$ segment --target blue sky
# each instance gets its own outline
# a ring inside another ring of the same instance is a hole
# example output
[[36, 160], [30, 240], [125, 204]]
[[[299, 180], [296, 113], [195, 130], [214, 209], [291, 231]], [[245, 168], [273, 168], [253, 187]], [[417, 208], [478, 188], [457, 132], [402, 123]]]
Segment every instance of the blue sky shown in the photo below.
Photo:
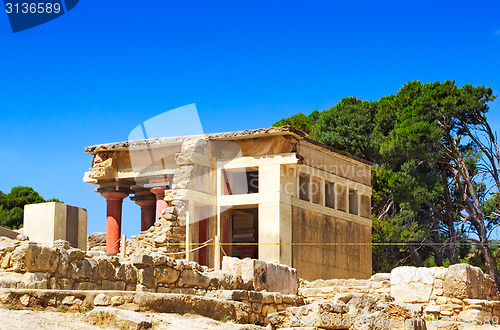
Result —
[[[2, 72], [0, 82], [0, 140], [0, 190], [7, 192], [15, 185], [30, 185], [47, 198], [55, 197], [88, 210], [88, 233], [105, 230], [105, 200], [93, 191], [93, 186], [82, 182], [83, 173], [90, 167], [92, 157], [84, 153], [83, 146], [126, 140], [131, 130], [142, 122], [167, 110], [196, 102], [205, 133], [266, 127], [278, 120], [296, 113], [332, 107], [342, 97], [354, 95], [370, 101], [394, 93], [407, 81], [417, 79], [424, 82], [454, 79], [460, 84], [487, 85], [500, 93], [500, 2], [422, 1], [418, 2], [388, 1], [383, 3], [372, 1], [172, 1], [165, 0], [123, 1], [82, 0], [72, 11], [53, 21], [24, 32], [12, 34], [6, 13], [0, 13], [0, 36]], [[139, 209], [130, 199], [124, 202], [123, 234], [137, 234], [140, 227]], [[492, 107], [490, 118], [496, 127], [500, 121], [498, 101]]]

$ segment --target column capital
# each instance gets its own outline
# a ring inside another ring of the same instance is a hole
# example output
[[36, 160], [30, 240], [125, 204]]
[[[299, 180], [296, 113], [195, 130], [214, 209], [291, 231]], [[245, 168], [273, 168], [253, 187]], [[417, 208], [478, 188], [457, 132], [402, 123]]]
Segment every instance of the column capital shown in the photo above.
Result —
[[150, 189], [151, 193], [152, 193], [158, 197], [159, 196], [164, 196], [167, 189], [163, 187], [155, 187]]
[[134, 199], [134, 202], [142, 208], [154, 208], [156, 205], [156, 199]]
[[128, 192], [118, 191], [103, 191], [99, 193], [107, 200], [117, 200], [121, 201], [129, 195], [129, 193]]

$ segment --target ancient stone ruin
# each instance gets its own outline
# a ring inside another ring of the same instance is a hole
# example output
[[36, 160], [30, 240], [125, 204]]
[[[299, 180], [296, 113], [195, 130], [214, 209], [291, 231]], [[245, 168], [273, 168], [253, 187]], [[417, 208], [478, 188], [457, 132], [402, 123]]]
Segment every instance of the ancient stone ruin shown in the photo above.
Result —
[[[99, 251], [83, 251], [72, 247], [65, 241], [58, 241], [52, 246], [35, 242], [14, 240], [2, 237], [0, 241], [0, 304], [10, 308], [64, 309], [78, 311], [95, 309], [97, 311], [120, 315], [122, 309], [145, 312], [170, 313], [192, 313], [235, 323], [268, 325], [273, 328], [311, 326], [328, 329], [423, 329], [434, 320], [455, 318], [465, 324], [473, 319], [475, 323], [493, 322], [500, 317], [500, 296], [490, 276], [484, 275], [480, 269], [466, 264], [430, 268], [400, 267], [387, 274], [375, 274], [369, 279], [335, 279], [308, 281], [298, 279], [296, 271], [286, 266], [252, 259], [225, 258], [223, 270], [215, 270], [191, 261], [171, 258], [161, 253], [133, 254], [123, 260], [116, 256], [108, 256]], [[87, 317], [95, 317], [95, 312]]]
[[[296, 269], [300, 277], [310, 280], [321, 278], [369, 278], [371, 274], [371, 216], [370, 211], [371, 185], [371, 163], [309, 139], [304, 132], [287, 126], [234, 132], [129, 141], [96, 145], [84, 148], [93, 158], [92, 166], [84, 176], [84, 181], [96, 185], [96, 191], [106, 198], [107, 208], [107, 241], [106, 253], [119, 254], [163, 252], [168, 253], [187, 252], [182, 258], [215, 268], [221, 268], [222, 261], [221, 255], [243, 258], [247, 257], [286, 265]], [[121, 250], [121, 207], [128, 195], [141, 209], [141, 233], [126, 243], [125, 251]]]
[[[85, 150], [94, 156], [92, 167], [85, 175], [85, 181], [98, 185], [97, 191], [107, 199], [108, 233], [92, 233], [88, 238], [80, 239], [82, 230], [59, 229], [45, 242], [31, 241], [24, 235], [0, 237], [0, 305], [10, 310], [23, 309], [83, 313], [87, 322], [95, 325], [108, 319], [116, 328], [145, 329], [162, 324], [162, 313], [194, 314], [220, 321], [246, 325], [244, 329], [281, 328], [332, 329], [463, 329], [471, 324], [500, 323], [500, 296], [492, 279], [478, 268], [465, 264], [431, 268], [399, 267], [386, 274], [371, 274], [370, 164], [312, 141], [304, 133], [289, 127], [196, 136], [123, 142], [89, 147]], [[121, 203], [130, 193], [132, 200], [140, 206], [142, 230], [138, 235], [125, 239], [120, 237]], [[58, 223], [84, 223], [69, 218], [82, 219], [84, 212], [72, 207], [53, 204], [50, 209], [60, 209]]]

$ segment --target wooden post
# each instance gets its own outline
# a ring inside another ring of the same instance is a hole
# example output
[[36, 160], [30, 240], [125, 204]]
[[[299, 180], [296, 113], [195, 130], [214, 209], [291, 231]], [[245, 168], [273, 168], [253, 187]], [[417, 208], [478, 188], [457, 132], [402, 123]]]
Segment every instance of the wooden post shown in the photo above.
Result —
[[218, 235], [216, 236], [215, 237], [215, 246], [214, 244], [215, 249], [214, 254], [215, 258], [214, 263], [214, 269], [216, 270], [220, 270], [221, 268], [221, 252], [220, 239]]
[[189, 202], [186, 212], [186, 226], [185, 245], [185, 249], [186, 253], [185, 254], [185, 258], [188, 262], [193, 260], [191, 252], [188, 252], [191, 248], [192, 247], [190, 243], [191, 241], [191, 216], [192, 216], [190, 211], [191, 209], [192, 202]]
[[123, 260], [125, 259], [126, 255], [126, 235], [122, 235], [121, 237], [121, 241], [120, 248], [121, 246], [120, 253], [120, 259]]

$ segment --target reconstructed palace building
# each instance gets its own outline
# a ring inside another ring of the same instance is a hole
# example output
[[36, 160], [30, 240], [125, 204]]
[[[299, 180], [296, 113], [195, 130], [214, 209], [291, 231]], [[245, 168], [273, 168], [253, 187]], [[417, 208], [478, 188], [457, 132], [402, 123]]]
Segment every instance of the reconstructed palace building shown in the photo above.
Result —
[[[285, 127], [200, 135], [150, 139], [112, 143], [86, 147], [85, 151], [93, 156], [92, 168], [84, 175], [84, 181], [97, 185], [96, 189], [107, 201], [107, 248], [109, 253], [119, 253], [122, 200], [129, 196], [141, 209], [141, 230], [147, 230], [172, 205], [182, 205], [178, 211], [181, 225], [185, 227], [185, 246], [194, 246], [218, 237], [226, 255], [242, 258], [248, 257], [288, 265], [297, 269], [299, 277], [310, 280], [320, 278], [369, 278], [371, 274], [371, 163], [331, 148], [308, 138], [304, 132], [285, 125]], [[210, 245], [187, 254], [187, 258], [208, 266], [214, 267], [215, 246]]]

